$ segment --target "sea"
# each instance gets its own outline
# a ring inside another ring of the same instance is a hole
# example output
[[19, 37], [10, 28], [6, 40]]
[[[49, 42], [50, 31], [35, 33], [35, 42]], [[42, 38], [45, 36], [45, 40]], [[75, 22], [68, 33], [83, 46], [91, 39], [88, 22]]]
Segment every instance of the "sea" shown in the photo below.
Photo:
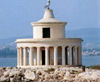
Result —
[[[100, 56], [82, 56], [82, 64], [86, 66], [100, 65]], [[17, 65], [17, 58], [0, 58], [0, 67], [16, 67]]]

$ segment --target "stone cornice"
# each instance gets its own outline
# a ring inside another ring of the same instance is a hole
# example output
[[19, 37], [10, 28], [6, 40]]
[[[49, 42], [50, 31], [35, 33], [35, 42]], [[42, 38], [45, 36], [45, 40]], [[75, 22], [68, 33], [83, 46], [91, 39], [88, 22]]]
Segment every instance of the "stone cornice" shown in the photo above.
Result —
[[62, 41], [60, 42], [65, 41], [70, 42], [68, 41], [73, 42], [80, 42], [84, 41], [80, 38], [62, 38], [58, 39], [54, 38], [55, 39], [51, 38], [45, 38], [47, 39], [42, 38], [44, 39], [18, 39], [14, 42], [21, 43], [30, 43], [28, 42], [32, 43], [43, 42], [59, 42]]
[[51, 25], [66, 25], [68, 23], [66, 22], [32, 22], [31, 25], [34, 26], [38, 26]]

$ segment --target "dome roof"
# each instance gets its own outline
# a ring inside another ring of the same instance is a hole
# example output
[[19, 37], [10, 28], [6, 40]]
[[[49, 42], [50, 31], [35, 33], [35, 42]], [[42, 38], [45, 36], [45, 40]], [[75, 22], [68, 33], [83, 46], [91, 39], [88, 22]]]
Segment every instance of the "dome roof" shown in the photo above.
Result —
[[54, 18], [45, 18], [47, 19], [42, 19], [37, 22], [62, 22]]
[[54, 18], [53, 10], [49, 9], [48, 9], [44, 11], [46, 12], [45, 13], [43, 19], [42, 19], [37, 22], [62, 22]]

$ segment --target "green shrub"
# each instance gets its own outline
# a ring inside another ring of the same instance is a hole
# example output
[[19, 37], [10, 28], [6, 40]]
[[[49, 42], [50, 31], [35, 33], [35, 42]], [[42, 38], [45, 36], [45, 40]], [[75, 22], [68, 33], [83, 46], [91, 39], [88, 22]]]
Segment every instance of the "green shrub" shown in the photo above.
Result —
[[90, 66], [86, 68], [96, 69], [100, 70], [100, 65], [93, 65], [95, 66]]
[[49, 73], [56, 70], [54, 68], [50, 68], [47, 70], [44, 71]]

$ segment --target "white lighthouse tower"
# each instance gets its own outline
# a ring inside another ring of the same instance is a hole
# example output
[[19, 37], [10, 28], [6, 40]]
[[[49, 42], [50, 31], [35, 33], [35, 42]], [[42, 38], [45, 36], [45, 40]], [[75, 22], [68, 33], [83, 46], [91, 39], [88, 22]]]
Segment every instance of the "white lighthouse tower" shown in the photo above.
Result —
[[[48, 5], [44, 7], [47, 8], [45, 11], [43, 18], [44, 19], [39, 20], [39, 21], [31, 23], [33, 27], [33, 38], [31, 39], [18, 39], [16, 40], [17, 44], [17, 61], [18, 61], [17, 66], [20, 67], [35, 67], [52, 66], [75, 66], [82, 65], [82, 39], [80, 38], [65, 38], [65, 24], [66, 26], [67, 22], [62, 22], [54, 18], [53, 10], [49, 8], [50, 2], [49, 0], [48, 1]], [[28, 61], [28, 56], [29, 58], [29, 64]], [[28, 51], [27, 49], [29, 49], [29, 53]]]

